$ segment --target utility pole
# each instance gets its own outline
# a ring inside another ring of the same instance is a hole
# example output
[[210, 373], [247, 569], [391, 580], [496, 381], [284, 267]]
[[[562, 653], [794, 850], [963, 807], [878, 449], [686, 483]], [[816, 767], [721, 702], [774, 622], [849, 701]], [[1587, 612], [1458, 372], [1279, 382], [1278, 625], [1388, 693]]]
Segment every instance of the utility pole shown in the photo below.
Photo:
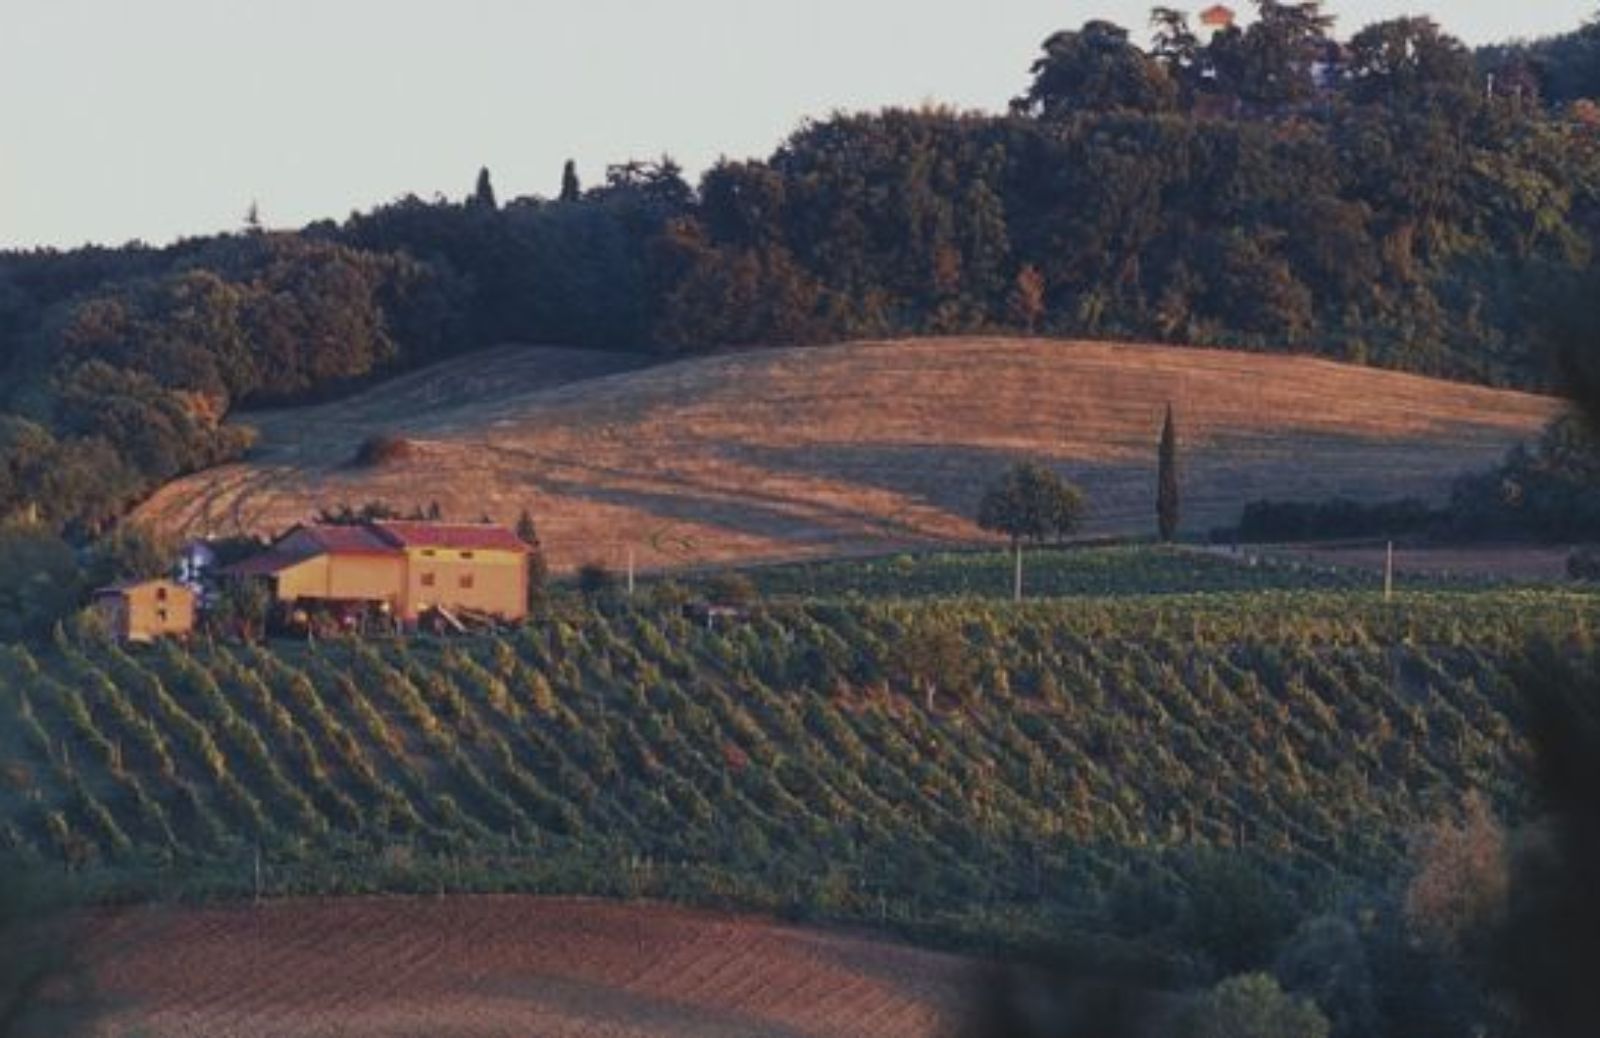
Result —
[[1394, 579], [1394, 545], [1391, 540], [1387, 545], [1386, 554], [1384, 584], [1384, 599], [1386, 603], [1392, 600]]
[[1014, 595], [1014, 602], [1020, 604], [1023, 600], [1023, 551], [1022, 542], [1018, 540], [1015, 546]]
[[626, 581], [627, 593], [629, 597], [633, 597], [635, 590], [635, 550], [634, 546], [630, 544], [627, 548]]

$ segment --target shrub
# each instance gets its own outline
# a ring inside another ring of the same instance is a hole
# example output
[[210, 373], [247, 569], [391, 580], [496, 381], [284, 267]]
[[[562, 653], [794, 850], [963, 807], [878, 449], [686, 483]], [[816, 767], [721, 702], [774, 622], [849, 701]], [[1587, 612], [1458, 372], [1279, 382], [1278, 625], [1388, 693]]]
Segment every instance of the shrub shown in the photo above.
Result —
[[360, 444], [352, 460], [352, 466], [360, 468], [378, 468], [400, 463], [416, 457], [418, 453], [416, 445], [411, 441], [398, 435], [386, 433], [379, 433], [370, 436]]
[[1600, 550], [1592, 548], [1584, 548], [1573, 552], [1569, 555], [1566, 566], [1568, 575], [1573, 580], [1589, 582], [1600, 581]]
[[1192, 1011], [1189, 1024], [1182, 1032], [1190, 1038], [1327, 1038], [1330, 1024], [1313, 1003], [1285, 994], [1274, 979], [1263, 974], [1251, 974], [1226, 980], [1200, 999]]

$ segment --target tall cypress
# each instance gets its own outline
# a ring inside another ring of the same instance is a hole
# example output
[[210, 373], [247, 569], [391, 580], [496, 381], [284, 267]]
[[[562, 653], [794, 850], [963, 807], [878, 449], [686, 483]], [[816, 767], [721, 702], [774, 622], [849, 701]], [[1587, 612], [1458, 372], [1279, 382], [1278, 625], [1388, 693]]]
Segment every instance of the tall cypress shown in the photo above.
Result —
[[576, 202], [580, 200], [581, 194], [581, 186], [578, 175], [575, 162], [569, 158], [564, 165], [561, 189], [559, 198], [560, 202]]
[[497, 209], [497, 201], [488, 169], [486, 167], [480, 169], [472, 199], [473, 204], [492, 210]]
[[1167, 409], [1158, 452], [1159, 461], [1157, 499], [1158, 532], [1162, 542], [1171, 543], [1176, 537], [1179, 525], [1179, 486], [1177, 468], [1177, 442], [1173, 409], [1169, 402]]

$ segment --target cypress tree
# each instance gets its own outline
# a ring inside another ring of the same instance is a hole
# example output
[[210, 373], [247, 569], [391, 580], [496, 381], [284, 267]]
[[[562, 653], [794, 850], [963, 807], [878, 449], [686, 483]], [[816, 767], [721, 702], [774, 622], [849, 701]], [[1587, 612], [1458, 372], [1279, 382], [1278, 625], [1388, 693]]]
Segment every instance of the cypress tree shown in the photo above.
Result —
[[528, 509], [524, 508], [519, 515], [516, 526], [516, 536], [526, 544], [532, 546], [537, 546], [539, 542], [535, 521]]
[[561, 189], [559, 197], [560, 202], [576, 202], [580, 200], [581, 194], [581, 186], [574, 160], [568, 159], [564, 165]]
[[1169, 543], [1175, 540], [1179, 525], [1179, 489], [1177, 469], [1177, 443], [1173, 409], [1169, 402], [1167, 409], [1159, 446], [1157, 506], [1158, 532], [1161, 541]]
[[492, 210], [497, 209], [497, 202], [494, 190], [491, 183], [490, 174], [487, 168], [480, 168], [472, 200], [473, 204]]

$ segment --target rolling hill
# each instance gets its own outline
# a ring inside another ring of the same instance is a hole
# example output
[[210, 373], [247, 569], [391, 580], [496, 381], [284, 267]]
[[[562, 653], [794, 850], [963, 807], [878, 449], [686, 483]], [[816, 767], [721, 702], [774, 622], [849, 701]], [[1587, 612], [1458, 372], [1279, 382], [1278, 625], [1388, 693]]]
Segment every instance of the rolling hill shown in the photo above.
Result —
[[[641, 567], [664, 567], [858, 553], [973, 541], [982, 536], [970, 520], [983, 487], [1009, 463], [1026, 457], [1047, 461], [1085, 487], [1092, 502], [1090, 534], [1140, 534], [1153, 527], [1155, 445], [1166, 404], [1178, 412], [1187, 530], [1231, 522], [1250, 499], [1416, 496], [1438, 500], [1461, 471], [1493, 464], [1512, 444], [1532, 438], [1560, 406], [1552, 399], [1298, 357], [1164, 347], [1001, 339], [948, 339], [866, 343], [730, 354], [644, 367], [629, 356], [550, 348], [506, 348], [460, 358], [330, 404], [240, 416], [263, 434], [253, 457], [169, 484], [140, 509], [138, 518], [188, 535], [277, 532], [324, 506], [380, 500], [402, 509], [437, 502], [448, 517], [512, 520], [524, 506], [535, 515], [554, 570], [569, 570], [590, 560], [619, 565], [630, 545]], [[358, 468], [351, 461], [365, 438], [380, 433], [405, 437], [412, 448], [387, 464]]]

